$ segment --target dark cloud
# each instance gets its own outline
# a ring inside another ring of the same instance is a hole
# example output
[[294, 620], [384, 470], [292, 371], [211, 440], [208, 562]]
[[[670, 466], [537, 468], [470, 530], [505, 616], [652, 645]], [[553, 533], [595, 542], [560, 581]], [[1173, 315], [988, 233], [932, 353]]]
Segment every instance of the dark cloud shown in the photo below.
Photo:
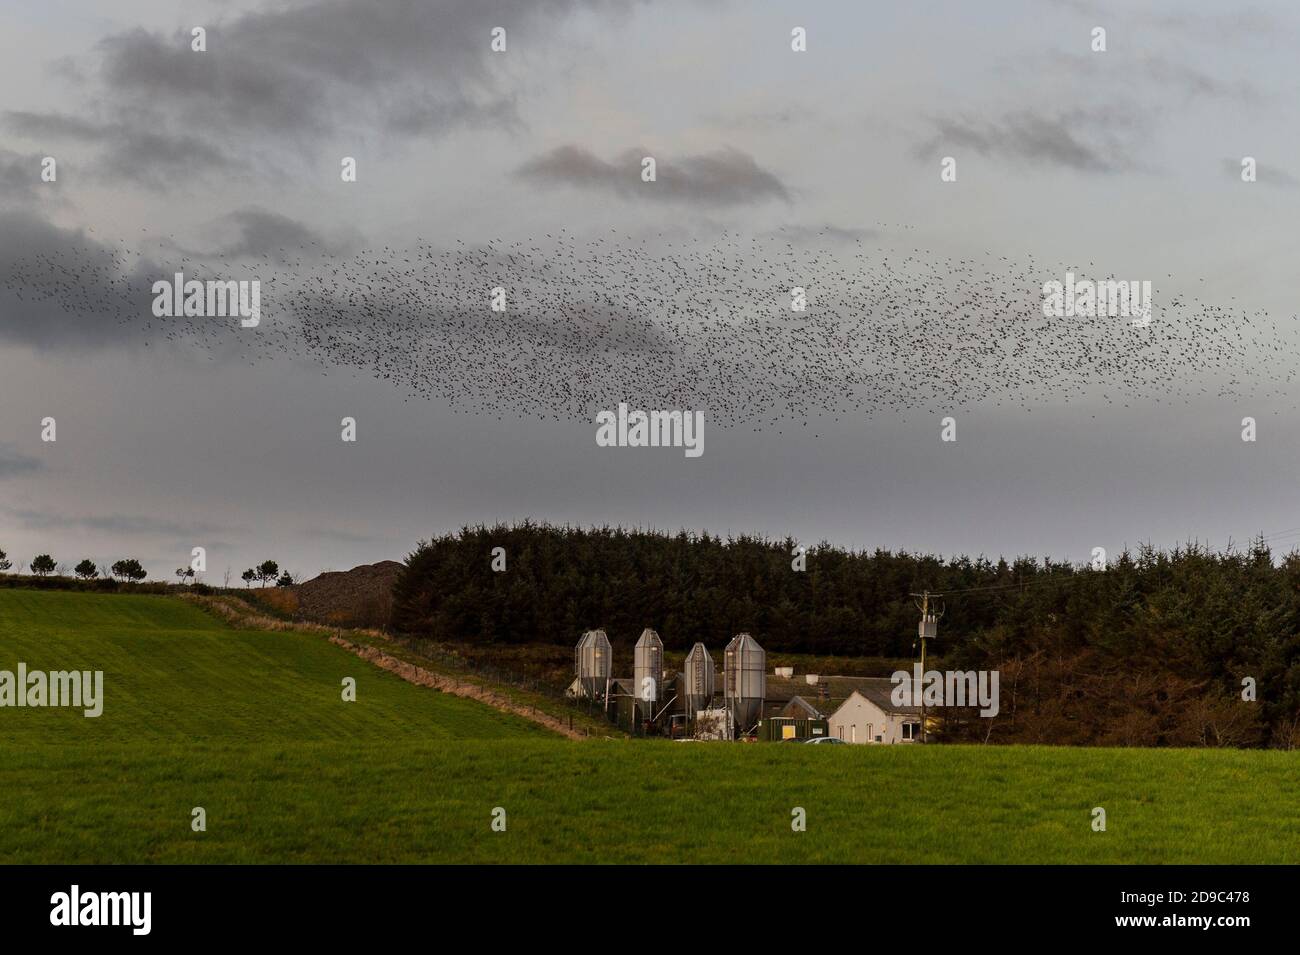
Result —
[[493, 26], [504, 26], [517, 42], [579, 8], [625, 8], [631, 0], [453, 0], [433, 4], [419, 0], [322, 0], [312, 3], [251, 13], [207, 25], [207, 52], [192, 52], [189, 28], [165, 35], [137, 29], [102, 40], [102, 79], [109, 92], [141, 106], [183, 112], [197, 124], [237, 129], [260, 128], [278, 133], [338, 129], [340, 122], [376, 121], [409, 132], [434, 132], [450, 124], [510, 116], [509, 96], [502, 88], [489, 46]]
[[21, 453], [4, 443], [0, 443], [0, 479], [34, 473], [43, 470], [45, 466], [41, 460]]
[[[520, 123], [504, 57], [528, 55], [529, 43], [577, 10], [625, 11], [639, 0], [393, 0], [321, 0], [207, 22], [207, 51], [193, 51], [189, 24], [170, 33], [138, 28], [106, 37], [96, 45], [97, 63], [84, 85], [95, 108], [87, 114], [9, 112], [6, 125], [26, 136], [70, 138], [103, 143], [104, 175], [160, 188], [233, 165], [240, 143], [252, 140], [314, 158], [320, 140], [341, 133], [423, 137], [466, 126], [518, 127]], [[499, 25], [507, 29], [508, 52], [496, 55], [490, 50], [491, 30]]]
[[519, 176], [536, 182], [610, 192], [625, 197], [720, 206], [730, 206], [778, 198], [790, 200], [789, 190], [775, 175], [759, 166], [751, 156], [733, 148], [677, 158], [656, 156], [656, 182], [648, 183], [641, 180], [642, 157], [656, 155], [650, 150], [634, 146], [612, 161], [603, 160], [581, 147], [566, 144], [525, 163], [516, 171]]
[[11, 111], [4, 114], [5, 127], [31, 140], [75, 141], [99, 144], [103, 151], [93, 169], [98, 176], [115, 183], [126, 180], [158, 190], [179, 181], [191, 181], [215, 170], [231, 168], [232, 163], [220, 146], [205, 138], [187, 133], [175, 134], [160, 131], [161, 124], [156, 121], [152, 124], [139, 116], [103, 123], [65, 114], [40, 114], [24, 111]]
[[188, 539], [222, 532], [230, 528], [196, 520], [178, 520], [146, 515], [127, 515], [93, 516], [67, 514], [60, 512], [26, 509], [4, 508], [5, 513], [14, 521], [29, 529], [40, 530], [72, 529], [126, 535], [139, 535], [184, 538]]
[[234, 212], [224, 218], [218, 227], [235, 232], [235, 237], [209, 255], [246, 258], [264, 257], [281, 264], [301, 255], [314, 253], [344, 254], [353, 250], [358, 243], [359, 235], [354, 232], [347, 237], [333, 239], [295, 219], [260, 208], [249, 208]]
[[151, 283], [163, 272], [137, 255], [129, 255], [79, 230], [62, 229], [30, 211], [0, 212], [0, 341], [39, 347], [61, 347], [77, 350], [121, 344], [133, 340], [131, 316], [148, 317], [151, 313]]
[[1131, 131], [1134, 125], [1133, 117], [1121, 111], [1110, 112], [1071, 110], [1048, 115], [1022, 110], [991, 121], [968, 118], [940, 118], [932, 121], [933, 134], [916, 147], [915, 155], [927, 158], [940, 154], [955, 156], [960, 149], [969, 149], [981, 155], [1018, 159], [1027, 163], [1061, 167], [1084, 172], [1109, 173], [1133, 167]]
[[40, 178], [41, 164], [41, 157], [33, 155], [25, 155], [0, 148], [0, 201], [13, 204], [28, 202], [38, 198], [38, 186], [45, 185]]
[[1223, 80], [1184, 61], [1155, 56], [1141, 59], [1139, 69], [1146, 79], [1158, 84], [1163, 84], [1190, 96], [1220, 97], [1251, 103], [1259, 102], [1263, 97], [1254, 86], [1242, 79]]
[[111, 129], [102, 165], [104, 175], [111, 179], [127, 179], [152, 188], [162, 189], [179, 182], [188, 182], [199, 176], [231, 167], [232, 161], [209, 141], [195, 136], [175, 135], [135, 129], [128, 126], [118, 126]]
[[524, 127], [518, 115], [515, 98], [511, 96], [488, 104], [476, 105], [464, 102], [421, 101], [402, 104], [388, 113], [384, 120], [384, 130], [404, 137], [426, 135], [433, 131], [456, 127], [472, 128], [495, 127], [517, 131]]

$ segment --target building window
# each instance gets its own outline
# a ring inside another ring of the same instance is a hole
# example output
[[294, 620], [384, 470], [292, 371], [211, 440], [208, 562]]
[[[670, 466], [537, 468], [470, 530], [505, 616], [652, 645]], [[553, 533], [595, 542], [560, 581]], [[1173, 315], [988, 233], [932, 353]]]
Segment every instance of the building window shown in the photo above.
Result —
[[919, 739], [920, 733], [920, 727], [918, 723], [909, 723], [902, 723], [902, 738], [905, 740], [914, 740]]

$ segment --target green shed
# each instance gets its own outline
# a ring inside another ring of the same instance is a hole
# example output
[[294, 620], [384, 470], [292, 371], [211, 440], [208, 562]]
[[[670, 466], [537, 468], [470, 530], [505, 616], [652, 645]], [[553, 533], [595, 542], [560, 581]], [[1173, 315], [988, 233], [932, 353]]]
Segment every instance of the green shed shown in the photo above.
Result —
[[801, 741], [813, 738], [829, 736], [829, 724], [825, 718], [766, 717], [758, 723], [758, 740], [773, 742], [796, 740]]

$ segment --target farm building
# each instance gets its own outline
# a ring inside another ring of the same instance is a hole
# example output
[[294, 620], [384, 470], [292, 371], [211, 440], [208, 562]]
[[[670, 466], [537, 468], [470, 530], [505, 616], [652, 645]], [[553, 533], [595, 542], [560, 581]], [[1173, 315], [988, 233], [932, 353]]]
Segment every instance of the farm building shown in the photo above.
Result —
[[827, 718], [831, 735], [848, 743], [882, 743], [911, 742], [920, 736], [920, 707], [897, 707], [891, 700], [892, 683], [888, 678], [833, 676], [804, 674], [799, 676], [772, 676], [768, 678], [764, 714], [769, 717]]
[[803, 741], [814, 738], [829, 736], [828, 721], [822, 718], [786, 717], [768, 717], [759, 721], [757, 728], [757, 739], [770, 742], [793, 741]]
[[822, 717], [829, 717], [849, 696], [854, 690], [871, 682], [873, 678], [805, 674], [781, 676], [775, 674], [767, 679], [764, 716], [797, 715], [806, 712], [811, 716], [813, 712]]
[[[747, 634], [736, 635], [723, 653], [723, 680], [715, 680], [713, 658], [701, 643], [688, 652], [682, 672], [663, 669], [662, 643], [655, 631], [646, 629], [638, 642], [633, 680], [612, 676], [610, 645], [603, 631], [589, 631], [577, 647], [575, 679], [568, 689], [570, 696], [600, 702], [612, 721], [640, 735], [701, 735], [696, 716], [702, 712], [729, 714], [727, 734], [710, 731], [707, 738], [749, 737], [768, 741], [799, 740], [829, 735], [849, 743], [907, 743], [920, 741], [921, 708], [896, 706], [891, 699], [893, 684], [888, 678], [794, 674], [792, 667], [780, 667], [767, 674], [763, 649]], [[646, 687], [652, 688], [654, 700], [646, 700]]]
[[919, 742], [921, 735], [921, 708], [912, 706], [904, 707], [895, 705], [891, 699], [892, 683], [887, 679], [873, 679], [852, 691], [849, 696], [831, 715], [828, 722], [831, 734], [847, 743], [906, 743]]

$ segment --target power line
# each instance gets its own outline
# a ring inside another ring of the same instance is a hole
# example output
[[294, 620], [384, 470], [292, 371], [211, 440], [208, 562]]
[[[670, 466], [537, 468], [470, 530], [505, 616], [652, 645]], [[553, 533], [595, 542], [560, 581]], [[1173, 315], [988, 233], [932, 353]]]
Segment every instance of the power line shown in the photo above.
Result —
[[944, 596], [1016, 589], [1023, 589], [1050, 584], [1086, 579], [1084, 571], [1072, 571], [1068, 573], [1058, 573], [1049, 575], [1046, 579], [1037, 579], [1029, 581], [1020, 581], [976, 587], [957, 589], [949, 589], [937, 594], [931, 594], [931, 596]]

